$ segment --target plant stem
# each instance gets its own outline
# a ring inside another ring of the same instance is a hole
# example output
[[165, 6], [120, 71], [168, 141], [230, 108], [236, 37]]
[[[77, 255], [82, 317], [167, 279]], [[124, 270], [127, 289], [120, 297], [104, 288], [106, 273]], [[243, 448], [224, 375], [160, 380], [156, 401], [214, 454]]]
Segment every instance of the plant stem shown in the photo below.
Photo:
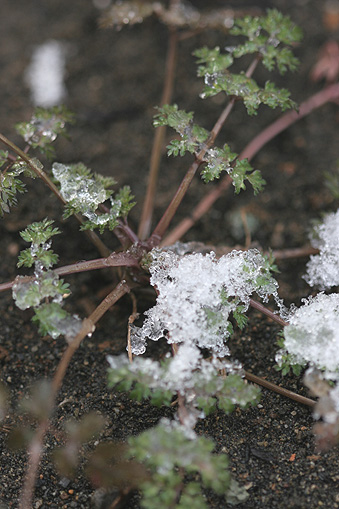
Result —
[[[27, 156], [28, 155], [2, 134], [0, 132], [0, 141], [3, 143], [16, 153], [21, 159], [25, 161], [32, 170], [49, 188], [65, 206], [66, 202], [67, 203], [61, 194], [58, 189], [43, 170], [37, 166], [31, 158]], [[91, 241], [97, 248], [101, 255], [105, 257], [109, 255], [110, 251], [107, 247], [102, 241], [94, 232], [89, 230], [85, 230], [86, 234]], [[74, 214], [79, 223], [83, 225], [84, 221], [80, 214]]]
[[204, 157], [207, 151], [213, 144], [224, 123], [229, 115], [235, 103], [235, 99], [232, 98], [218, 119], [212, 130], [209, 138], [205, 145], [196, 156], [195, 160], [188, 170], [169, 205], [158, 224], [154, 230], [150, 238], [150, 242], [154, 245], [154, 243], [160, 243], [161, 238], [162, 238], [175, 214], [185, 195], [191, 183], [198, 168], [204, 161]]
[[[240, 160], [246, 158], [249, 160], [253, 158], [262, 147], [272, 139], [297, 121], [306, 116], [316, 109], [330, 101], [337, 101], [339, 98], [339, 83], [328, 86], [308, 99], [300, 105], [299, 111], [292, 111], [283, 115], [271, 124], [254, 138], [251, 141], [239, 155]], [[209, 210], [217, 199], [229, 188], [232, 181], [228, 174], [220, 181], [219, 185], [207, 194], [198, 204], [193, 210], [189, 216], [181, 221], [176, 228], [171, 231], [163, 240], [161, 246], [171, 245], [177, 241]]]
[[262, 304], [252, 299], [250, 299], [250, 304], [251, 306], [267, 316], [277, 323], [282, 326], [286, 326], [289, 324], [279, 316], [269, 309]]
[[[111, 267], [140, 267], [137, 258], [127, 252], [115, 253], [115, 252], [110, 254], [107, 258], [83, 261], [54, 269], [53, 272], [60, 276], [76, 273], [83, 272]], [[0, 284], [0, 292], [8, 290], [12, 288], [16, 280], [13, 281]], [[34, 279], [34, 276], [26, 276], [27, 282]]]
[[262, 378], [252, 374], [248, 372], [245, 372], [245, 378], [249, 381], [273, 391], [279, 394], [289, 398], [302, 404], [313, 408], [316, 403], [315, 401], [311, 399], [297, 394], [289, 390], [279, 386]]
[[252, 159], [262, 147], [272, 139], [297, 121], [306, 116], [316, 109], [330, 101], [337, 101], [339, 98], [339, 82], [326, 87], [322, 90], [312, 96], [301, 104], [298, 111], [294, 110], [284, 114], [269, 126], [258, 134], [245, 148], [239, 156], [240, 159]]
[[302, 246], [304, 247], [296, 248], [292, 248], [280, 250], [273, 250], [272, 252], [272, 256], [277, 260], [281, 260], [295, 258], [307, 257], [311, 255], [319, 254], [319, 249], [314, 248], [311, 246]]
[[[162, 126], [155, 130], [154, 140], [151, 154], [149, 171], [148, 184], [144, 203], [138, 232], [138, 236], [142, 240], [146, 239], [150, 234], [151, 224], [154, 207], [155, 196], [160, 162], [166, 130], [166, 126]], [[166, 61], [166, 67], [163, 92], [161, 100], [161, 106], [170, 103], [173, 91], [177, 52], [178, 38], [176, 28], [169, 27], [169, 43]]]
[[[211, 131], [209, 138], [200, 151], [196, 156], [194, 163], [190, 167], [175, 194], [172, 200], [149, 239], [152, 244], [157, 243], [159, 244], [175, 214], [187, 191], [199, 166], [204, 162], [204, 157], [209, 148], [214, 144], [215, 140], [233, 108], [236, 101], [235, 97], [231, 97], [229, 102], [220, 115]], [[252, 75], [260, 59], [256, 56], [245, 73], [248, 78]]]
[[[66, 349], [57, 367], [52, 383], [52, 393], [51, 395], [52, 403], [51, 407], [54, 407], [56, 398], [62, 384], [63, 379], [67, 369], [74, 354], [77, 350], [85, 337], [93, 332], [96, 324], [106, 311], [124, 295], [130, 291], [132, 287], [126, 281], [122, 280], [100, 304], [88, 318], [84, 320], [80, 331]], [[19, 504], [19, 509], [31, 509], [35, 483], [39, 466], [43, 452], [43, 443], [45, 435], [48, 430], [50, 423], [50, 419], [44, 419], [40, 424], [30, 444], [28, 452], [28, 462], [23, 489], [21, 493]]]

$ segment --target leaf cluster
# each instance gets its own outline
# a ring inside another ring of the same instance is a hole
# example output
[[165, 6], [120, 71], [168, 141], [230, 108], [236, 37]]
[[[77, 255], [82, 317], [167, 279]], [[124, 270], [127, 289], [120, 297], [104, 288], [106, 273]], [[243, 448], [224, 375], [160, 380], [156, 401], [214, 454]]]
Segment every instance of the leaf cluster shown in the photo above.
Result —
[[[8, 151], [0, 150], [0, 167], [7, 163], [5, 170], [0, 171], [0, 217], [3, 217], [4, 213], [9, 213], [11, 206], [17, 206], [17, 193], [24, 193], [26, 190], [26, 186], [18, 176], [22, 174], [26, 177], [35, 178], [36, 176], [27, 163], [20, 158], [19, 158], [14, 162], [10, 162], [8, 156]], [[39, 167], [43, 167], [37, 159], [33, 158], [31, 161]]]
[[205, 87], [201, 95], [202, 98], [210, 97], [224, 91], [229, 97], [234, 97], [243, 101], [249, 115], [255, 115], [260, 104], [264, 104], [272, 108], [280, 107], [283, 111], [289, 108], [295, 108], [296, 104], [291, 99], [287, 89], [279, 89], [272, 83], [268, 81], [262, 89], [255, 80], [249, 77], [243, 72], [239, 74], [233, 74], [228, 69], [233, 63], [235, 58], [250, 54], [256, 54], [266, 68], [271, 72], [276, 66], [281, 75], [288, 70], [295, 70], [298, 64], [298, 60], [294, 56], [291, 50], [285, 46], [281, 48], [281, 45], [290, 45], [300, 40], [301, 32], [291, 21], [289, 17], [284, 16], [275, 9], [268, 9], [266, 16], [258, 17], [247, 16], [236, 20], [231, 32], [234, 35], [247, 37], [245, 43], [226, 48], [227, 54], [222, 54], [219, 47], [212, 49], [206, 47], [196, 50], [194, 54], [198, 60], [198, 76], [204, 77]]
[[16, 130], [32, 148], [37, 148], [50, 159], [54, 155], [54, 149], [51, 144], [55, 141], [58, 135], [66, 136], [65, 125], [74, 122], [74, 115], [62, 105], [47, 109], [43, 108], [36, 108], [34, 114], [29, 122], [24, 122], [16, 124]]
[[225, 494], [230, 483], [230, 475], [228, 471], [228, 459], [226, 455], [213, 453], [214, 445], [212, 441], [206, 438], [188, 434], [184, 427], [174, 422], [163, 419], [158, 426], [128, 440], [129, 445], [128, 454], [139, 462], [144, 463], [151, 473], [151, 480], [142, 483], [140, 487], [143, 493], [142, 506], [151, 509], [159, 507], [159, 503], [165, 507], [179, 507], [183, 509], [188, 507], [201, 508], [207, 507], [201, 491], [200, 483], [193, 481], [182, 484], [185, 476], [199, 474], [203, 487], [211, 489], [220, 495]]
[[218, 179], [223, 171], [227, 172], [232, 179], [232, 183], [235, 189], [235, 193], [237, 194], [242, 190], [246, 189], [245, 181], [247, 180], [252, 186], [255, 194], [261, 191], [266, 183], [259, 170], [254, 170], [247, 159], [238, 159], [238, 155], [230, 150], [231, 149], [226, 143], [222, 148], [214, 147], [208, 150], [205, 157], [206, 164], [203, 167], [201, 174], [203, 180], [207, 183], [215, 179]]
[[234, 48], [229, 48], [235, 59], [247, 54], [259, 53], [263, 64], [270, 72], [276, 67], [282, 75], [288, 69], [293, 71], [297, 68], [299, 61], [294, 56], [291, 50], [285, 46], [281, 48], [281, 45], [285, 45], [290, 46], [300, 41], [302, 37], [302, 32], [299, 27], [294, 24], [289, 17], [284, 15], [276, 9], [268, 9], [266, 15], [255, 17], [247, 16], [235, 20], [234, 27], [230, 30], [231, 34], [239, 36], [243, 36], [247, 39], [245, 43]]
[[167, 147], [168, 151], [168, 156], [172, 155], [175, 156], [183, 156], [187, 152], [194, 154], [200, 150], [201, 146], [207, 139], [209, 135], [208, 131], [193, 122], [193, 112], [188, 113], [184, 110], [179, 110], [177, 104], [167, 105], [158, 108], [158, 113], [154, 116], [153, 127], [168, 126], [175, 130], [180, 135], [181, 139], [179, 140], [172, 140]]
[[54, 221], [46, 218], [42, 221], [33, 223], [20, 233], [21, 237], [27, 242], [31, 242], [32, 246], [20, 252], [17, 265], [19, 267], [24, 266], [31, 267], [35, 264], [39, 264], [40, 268], [48, 269], [58, 262], [58, 255], [53, 252], [53, 250], [49, 249], [50, 244], [49, 242], [52, 237], [61, 233], [59, 229], [52, 226]]
[[[80, 228], [84, 230], [93, 230], [98, 228], [101, 233], [107, 228], [112, 231], [119, 223], [119, 218], [125, 218], [135, 203], [129, 187], [125, 186], [118, 191], [113, 199], [113, 190], [110, 188], [116, 183], [114, 179], [110, 177], [105, 177], [97, 173], [93, 173], [82, 163], [68, 165], [64, 165], [60, 163], [54, 163], [52, 167], [52, 171], [56, 182], [60, 183], [60, 192], [66, 202], [63, 218], [67, 218], [74, 214], [80, 213], [89, 219]], [[109, 209], [106, 206], [103, 212], [98, 210], [99, 206], [104, 204], [109, 198], [111, 207]]]

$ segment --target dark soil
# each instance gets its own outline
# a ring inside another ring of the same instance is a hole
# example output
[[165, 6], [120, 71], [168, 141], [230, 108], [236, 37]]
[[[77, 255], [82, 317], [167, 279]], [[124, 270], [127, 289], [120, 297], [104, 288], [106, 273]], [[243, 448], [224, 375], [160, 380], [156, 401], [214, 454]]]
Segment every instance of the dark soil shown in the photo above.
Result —
[[[29, 119], [33, 109], [23, 77], [34, 46], [52, 38], [69, 43], [67, 70], [67, 106], [77, 114], [78, 123], [70, 129], [71, 141], [61, 140], [56, 142], [57, 160], [64, 162], [82, 161], [94, 170], [114, 176], [120, 185], [130, 184], [138, 203], [131, 215], [131, 226], [137, 225], [145, 189], [153, 132], [151, 125], [153, 106], [160, 101], [166, 44], [166, 29], [151, 19], [142, 25], [117, 32], [97, 29], [98, 11], [89, 0], [47, 2], [2, 0], [0, 60], [0, 131], [17, 143], [22, 144], [13, 127], [16, 122]], [[325, 453], [316, 453], [312, 429], [313, 422], [310, 409], [263, 389], [261, 402], [255, 409], [238, 410], [226, 417], [221, 411], [198, 424], [197, 432], [215, 439], [216, 450], [228, 453], [232, 475], [248, 489], [249, 497], [239, 508], [339, 508], [339, 464], [337, 448]], [[335, 168], [338, 151], [336, 140], [338, 107], [329, 103], [268, 144], [253, 161], [267, 182], [266, 191], [256, 198], [249, 190], [236, 198], [230, 190], [200, 222], [188, 232], [184, 240], [197, 240], [218, 246], [244, 243], [244, 235], [231, 228], [231, 221], [243, 206], [254, 216], [257, 226], [252, 240], [264, 249], [283, 249], [307, 244], [310, 221], [336, 206], [324, 184], [323, 172]], [[100, 492], [87, 481], [81, 468], [73, 480], [58, 474], [51, 459], [53, 449], [63, 443], [61, 431], [65, 421], [95, 411], [107, 416], [107, 425], [100, 439], [123, 440], [152, 426], [171, 411], [133, 402], [125, 396], [108, 390], [106, 384], [106, 355], [125, 351], [127, 319], [131, 311], [131, 300], [127, 296], [105, 316], [91, 339], [86, 341], [74, 357], [65, 378], [52, 426], [46, 440], [46, 452], [39, 473], [33, 507], [70, 508], [99, 507]], [[18, 403], [35, 381], [51, 377], [65, 348], [65, 341], [39, 337], [29, 312], [19, 312], [8, 293], [1, 293], [0, 344], [1, 377], [11, 395], [11, 411], [1, 424], [0, 501], [3, 507], [16, 508], [26, 465], [26, 453], [9, 451], [6, 442], [9, 431], [25, 418], [15, 413]], [[19, 204], [0, 224], [0, 282], [11, 280], [17, 275], [16, 261], [19, 250], [26, 247], [18, 234], [27, 224], [47, 216], [54, 218], [65, 234], [55, 239], [54, 248], [60, 255], [60, 265], [99, 256], [72, 220], [58, 222], [62, 208], [38, 181], [28, 182], [29, 193], [20, 197]], [[300, 102], [322, 87], [310, 81], [309, 74], [321, 46], [329, 39], [338, 39], [338, 18], [328, 18], [328, 3], [315, 0], [267, 0], [260, 2], [232, 2], [242, 6], [276, 7], [291, 16], [304, 30], [304, 42], [295, 49], [301, 61], [300, 73], [271, 77], [272, 81], [291, 90], [296, 101]], [[301, 394], [308, 395], [299, 377], [283, 377], [273, 369], [279, 327], [255, 312], [251, 312], [248, 327], [231, 342], [231, 349], [247, 370]], [[221, 109], [218, 100], [201, 101], [198, 96], [202, 84], [196, 78], [192, 50], [204, 44], [224, 46], [225, 37], [219, 33], [209, 32], [183, 42], [178, 62], [174, 101], [187, 110], [194, 110], [198, 121], [209, 129]], [[112, 273], [104, 271], [68, 277], [73, 293], [67, 304], [70, 311], [86, 316], [112, 286]], [[231, 142], [237, 152], [265, 125], [278, 115], [263, 109], [257, 118], [248, 119], [239, 105], [220, 137]], [[305, 270], [305, 259], [279, 262], [281, 295], [288, 304], [310, 294], [310, 290], [301, 277]], [[163, 160], [157, 199], [156, 220], [168, 203], [190, 160]], [[197, 178], [175, 221], [182, 219], [206, 192], [205, 186]], [[224, 499], [206, 494], [210, 507], [228, 507]], [[129, 508], [139, 508], [137, 493], [123, 505]], [[137, 307], [142, 311], [151, 304], [139, 294]], [[104, 239], [113, 250], [119, 245], [108, 234]], [[111, 507], [113, 498], [107, 497], [104, 507]], [[233, 3], [209, 2], [224, 6]]]

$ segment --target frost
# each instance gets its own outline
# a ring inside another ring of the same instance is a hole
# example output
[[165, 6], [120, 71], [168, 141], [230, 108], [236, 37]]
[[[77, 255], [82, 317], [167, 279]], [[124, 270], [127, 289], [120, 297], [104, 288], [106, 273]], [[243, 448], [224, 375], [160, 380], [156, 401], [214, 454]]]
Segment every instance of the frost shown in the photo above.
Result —
[[24, 310], [30, 307], [35, 307], [39, 305], [42, 300], [48, 297], [56, 298], [57, 299], [60, 294], [60, 290], [58, 286], [59, 278], [51, 271], [42, 273], [37, 277], [32, 280], [27, 281], [27, 277], [21, 276], [17, 276], [12, 288], [12, 294], [13, 298], [20, 309]]
[[277, 298], [278, 283], [270, 276], [263, 257], [257, 250], [242, 252], [235, 251], [218, 259], [213, 252], [207, 255], [192, 254], [181, 257], [171, 251], [157, 251], [152, 251], [153, 261], [150, 268], [151, 276], [151, 283], [159, 293], [156, 305], [145, 313], [147, 317], [141, 329], [134, 328], [133, 332], [138, 341], [147, 339], [156, 340], [163, 336], [167, 337], [168, 343], [182, 343], [210, 349], [217, 355], [223, 357], [229, 355], [229, 351], [224, 342], [230, 335], [232, 327], [228, 316], [237, 309], [237, 303], [241, 301], [244, 312], [248, 308], [251, 295], [255, 292], [266, 302], [271, 294]]
[[60, 335], [64, 335], [67, 342], [71, 343], [72, 341], [77, 335], [80, 331], [82, 327], [82, 320], [76, 315], [68, 315], [63, 318], [55, 320], [51, 319], [49, 324], [51, 328], [50, 334], [53, 339], [57, 338]]
[[55, 40], [50, 40], [37, 47], [33, 53], [31, 63], [26, 72], [26, 80], [31, 90], [32, 98], [35, 105], [48, 108], [57, 105], [61, 103], [66, 94], [66, 89], [64, 84], [65, 68], [65, 46], [61, 43]]
[[284, 330], [285, 339], [284, 344], [287, 351], [293, 354], [299, 363], [308, 362], [321, 369], [325, 369], [332, 374], [339, 368], [339, 294], [319, 294], [314, 298], [304, 301], [304, 305], [296, 310], [291, 316], [289, 325]]
[[[146, 350], [146, 340], [140, 332], [139, 328], [133, 325], [130, 325], [130, 332], [131, 350], [134, 355], [142, 355]], [[128, 346], [126, 348], [128, 351]]]
[[54, 176], [60, 183], [61, 187], [60, 191], [63, 197], [67, 202], [71, 202], [74, 200], [81, 205], [84, 210], [88, 213], [95, 210], [99, 204], [105, 201], [107, 197], [107, 192], [103, 184], [90, 177], [80, 174], [76, 175], [72, 167], [59, 163], [53, 163], [52, 170]]
[[313, 236], [311, 240], [312, 245], [320, 250], [320, 255], [311, 256], [307, 266], [307, 274], [304, 278], [310, 286], [317, 286], [323, 289], [339, 285], [339, 258], [338, 254], [339, 250], [339, 209], [336, 213], [332, 213], [327, 215], [322, 223], [314, 229]]

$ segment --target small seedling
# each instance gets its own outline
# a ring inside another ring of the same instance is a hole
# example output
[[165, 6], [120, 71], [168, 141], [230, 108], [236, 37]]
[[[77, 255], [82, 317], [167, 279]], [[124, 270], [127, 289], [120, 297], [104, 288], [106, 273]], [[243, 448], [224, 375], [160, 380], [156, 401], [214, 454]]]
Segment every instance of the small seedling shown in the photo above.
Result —
[[[247, 492], [230, 476], [226, 454], [215, 454], [213, 441], [195, 433], [196, 422], [217, 409], [230, 413], [236, 405], [243, 408], [258, 401], [259, 389], [247, 383], [241, 364], [231, 359], [227, 342], [236, 327], [243, 328], [247, 320], [247, 311], [252, 306], [286, 326], [277, 357], [278, 366], [285, 375], [291, 367], [296, 375], [308, 364], [305, 383], [320, 395], [319, 385], [314, 382], [314, 369], [325, 390], [329, 411], [315, 407], [316, 416], [323, 417], [328, 425], [339, 421], [337, 408], [338, 378], [338, 297], [322, 294], [307, 301], [298, 309], [287, 310], [278, 295], [278, 284], [272, 274], [275, 269], [274, 260], [255, 249], [231, 252], [218, 258], [213, 252], [203, 254], [189, 244], [175, 243], [165, 248], [168, 228], [196, 173], [207, 183], [225, 175], [237, 194], [250, 184], [255, 194], [263, 190], [265, 183], [259, 171], [251, 166], [248, 156], [234, 152], [229, 144], [216, 145], [216, 138], [237, 103], [244, 106], [250, 116], [256, 116], [261, 105], [284, 110], [292, 108], [290, 124], [295, 120], [297, 106], [286, 89], [280, 89], [269, 80], [261, 87], [254, 79], [256, 67], [262, 64], [268, 72], [276, 70], [282, 74], [298, 66], [291, 47], [301, 39], [301, 32], [289, 19], [273, 9], [262, 16], [246, 16], [232, 22], [231, 34], [240, 38], [239, 44], [220, 49], [204, 47], [195, 51], [199, 77], [203, 79], [202, 100], [222, 93], [225, 104], [212, 129], [208, 130], [194, 122], [194, 115], [175, 104], [163, 104], [155, 110], [154, 125], [157, 129], [172, 128], [177, 135], [166, 148], [170, 157], [191, 154], [193, 161], [158, 224], [149, 232], [154, 191], [148, 192], [139, 235], [131, 229], [127, 217], [134, 203], [128, 186], [114, 192], [115, 179], [94, 173], [81, 163], [66, 165], [56, 161], [45, 170], [41, 162], [27, 153], [35, 149], [54, 159], [52, 143], [72, 118], [65, 109], [37, 110], [30, 122], [18, 124], [17, 129], [28, 146], [24, 152], [1, 134], [0, 139], [14, 155], [1, 151], [0, 208], [2, 215], [8, 214], [25, 188], [21, 176], [40, 177], [64, 205], [64, 219], [74, 216], [101, 254], [101, 258], [55, 268], [59, 257], [51, 248], [52, 237], [61, 233], [50, 218], [28, 225], [20, 234], [31, 245], [19, 254], [18, 267], [34, 268], [33, 274], [0, 285], [0, 290], [11, 290], [16, 305], [23, 310], [32, 308], [35, 322], [43, 335], [64, 336], [68, 344], [46, 396], [48, 402], [44, 412], [36, 415], [39, 430], [28, 446], [30, 460], [20, 503], [20, 509], [31, 507], [35, 480], [43, 448], [42, 444], [65, 372], [75, 352], [85, 338], [94, 332], [96, 324], [113, 304], [136, 287], [151, 285], [157, 294], [156, 304], [146, 312], [141, 325], [129, 324], [127, 354], [109, 357], [108, 382], [110, 387], [124, 391], [137, 400], [148, 399], [152, 405], [175, 406], [174, 420], [162, 419], [154, 428], [128, 440], [126, 447], [114, 456], [110, 443], [105, 450], [101, 443], [90, 458], [87, 471], [90, 478], [103, 479], [104, 488], [118, 487], [125, 493], [137, 487], [142, 493], [142, 507], [206, 507], [205, 490], [212, 490], [229, 502], [246, 500]], [[69, 286], [60, 276], [107, 267], [125, 267], [125, 276], [88, 317], [83, 320], [65, 310], [64, 297], [69, 294]], [[306, 279], [311, 285], [338, 286], [338, 214], [331, 214], [316, 228], [314, 244], [320, 252], [308, 263]], [[189, 17], [180, 3], [172, 2], [168, 10], [158, 3], [119, 2], [112, 7], [102, 23], [120, 28], [125, 24], [133, 24], [152, 14], [168, 25], [178, 24], [173, 30], [178, 36], [179, 28], [193, 23], [193, 10]], [[78, 449], [105, 425], [94, 417], [79, 424], [69, 423], [67, 447], [55, 453], [59, 468], [74, 471], [78, 464]], [[167, 352], [162, 360], [142, 357], [149, 341], [167, 342]], [[121, 242], [122, 251], [112, 252], [94, 231], [111, 231]], [[244, 56], [253, 58], [242, 72], [232, 73], [232, 64]], [[272, 296], [280, 316], [265, 306]], [[113, 460], [123, 473], [120, 480], [110, 466]], [[155, 188], [156, 172], [151, 172], [149, 190]], [[125, 470], [129, 468], [136, 476], [129, 480]], [[339, 433], [331, 426], [333, 441]], [[328, 386], [323, 380], [335, 381], [334, 387]], [[1, 391], [0, 402], [7, 399]]]

